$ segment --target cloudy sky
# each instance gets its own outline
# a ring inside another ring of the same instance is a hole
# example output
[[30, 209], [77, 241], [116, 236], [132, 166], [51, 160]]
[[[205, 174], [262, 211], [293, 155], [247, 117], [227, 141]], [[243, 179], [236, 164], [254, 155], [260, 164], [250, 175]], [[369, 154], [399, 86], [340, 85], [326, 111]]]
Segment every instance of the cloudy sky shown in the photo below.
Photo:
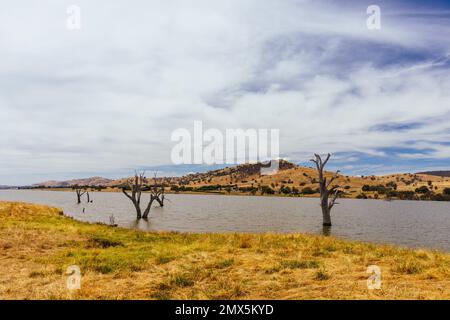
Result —
[[[0, 184], [19, 185], [54, 179], [66, 179], [96, 175], [118, 177], [131, 174], [135, 168], [157, 168], [161, 174], [177, 174], [206, 169], [206, 166], [174, 166], [171, 161], [171, 133], [178, 128], [193, 128], [193, 120], [202, 120], [205, 128], [280, 128], [280, 156], [304, 164], [313, 152], [332, 152], [335, 156], [330, 168], [337, 167], [347, 174], [376, 174], [450, 168], [450, 6], [447, 1], [417, 1], [191, 0], [108, 1], [104, 0], [47, 0], [37, 1], [16, 0], [2, 2], [0, 20]], [[381, 30], [367, 29], [367, 6], [377, 4], [381, 10]], [[71, 4], [80, 7], [81, 30], [67, 29], [67, 9]]]

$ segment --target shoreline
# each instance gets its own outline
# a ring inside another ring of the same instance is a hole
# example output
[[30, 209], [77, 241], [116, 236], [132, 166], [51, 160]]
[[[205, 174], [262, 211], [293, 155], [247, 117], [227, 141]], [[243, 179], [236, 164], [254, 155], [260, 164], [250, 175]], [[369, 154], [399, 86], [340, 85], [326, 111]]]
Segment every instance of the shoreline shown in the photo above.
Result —
[[[256, 197], [266, 197], [289, 198], [305, 198], [320, 199], [320, 194], [306, 195], [297, 195], [275, 194], [253, 194], [242, 192], [234, 192], [230, 193], [224, 192], [188, 191], [176, 192], [168, 191], [164, 194], [196, 195], [214, 195], [233, 196]], [[339, 199], [372, 200], [389, 201], [413, 201], [436, 202], [450, 202], [450, 200], [419, 199], [409, 199], [393, 198], [381, 197], [377, 198], [373, 197], [364, 198], [352, 197], [345, 196], [337, 198]], [[0, 191], [49, 191], [74, 192], [72, 188], [25, 188], [23, 189], [0, 189]], [[118, 189], [113, 188], [105, 190], [96, 190], [93, 188], [88, 192], [113, 193], [121, 193], [122, 191]], [[147, 194], [150, 192], [148, 191], [142, 191], [142, 193]]]

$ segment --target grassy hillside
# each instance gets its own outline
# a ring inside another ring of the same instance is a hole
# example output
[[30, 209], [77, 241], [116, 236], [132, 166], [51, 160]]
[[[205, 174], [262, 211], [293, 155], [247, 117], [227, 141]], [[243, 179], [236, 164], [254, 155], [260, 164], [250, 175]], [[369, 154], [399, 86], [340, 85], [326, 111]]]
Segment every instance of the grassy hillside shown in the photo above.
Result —
[[[330, 237], [296, 234], [285, 235], [269, 234], [197, 234], [175, 233], [147, 233], [75, 221], [61, 215], [60, 210], [43, 206], [16, 203], [0, 202], [0, 299], [189, 299], [428, 299], [450, 299], [450, 254], [426, 250], [415, 250], [340, 240]], [[66, 268], [72, 264], [79, 265], [82, 274], [81, 291], [69, 292], [66, 288]], [[378, 265], [382, 272], [382, 290], [368, 290], [366, 285], [368, 265]]]
[[[196, 193], [200, 192], [205, 193], [259, 195], [319, 197], [316, 169], [298, 166], [282, 159], [280, 163], [280, 169], [277, 173], [270, 175], [260, 175], [261, 164], [245, 164], [207, 172], [192, 174], [181, 177], [161, 177], [156, 179], [156, 183], [164, 183], [167, 192]], [[416, 200], [441, 200], [450, 201], [450, 177], [445, 177], [423, 174], [411, 174], [407, 173], [381, 176], [357, 176], [339, 175], [334, 184], [340, 185], [341, 197], [350, 198], [401, 199]], [[126, 184], [127, 178], [123, 178], [106, 183], [94, 184], [103, 186], [102, 190], [109, 191], [120, 191], [120, 187]], [[327, 171], [326, 175], [329, 179], [335, 173]], [[86, 181], [101, 181], [101, 178], [86, 179]], [[151, 184], [155, 182], [151, 177], [146, 183]]]
[[[208, 172], [195, 174], [179, 178], [173, 178], [159, 179], [158, 182], [163, 182], [175, 192], [204, 192], [228, 194], [249, 194], [318, 197], [318, 176], [316, 170], [312, 168], [298, 166], [286, 161], [281, 161], [279, 171], [271, 175], [260, 175], [261, 164], [246, 164]], [[450, 201], [450, 178], [421, 174], [396, 174], [381, 176], [351, 176], [340, 174], [333, 184], [340, 185], [341, 197], [350, 198], [364, 198], [426, 200], [445, 200]], [[330, 179], [335, 172], [326, 172], [326, 176]], [[113, 181], [113, 185], [118, 183]]]

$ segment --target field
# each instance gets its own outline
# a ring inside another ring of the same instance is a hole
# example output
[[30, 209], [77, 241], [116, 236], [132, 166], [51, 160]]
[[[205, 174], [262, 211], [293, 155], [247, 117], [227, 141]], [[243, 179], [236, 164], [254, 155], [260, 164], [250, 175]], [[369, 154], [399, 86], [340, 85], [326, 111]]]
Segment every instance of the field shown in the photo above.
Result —
[[[20, 203], [0, 202], [0, 299], [450, 299], [450, 254], [422, 249], [414, 250], [385, 245], [368, 244], [321, 236], [298, 234], [281, 235], [277, 234], [233, 234], [146, 233], [102, 225], [79, 222], [63, 216], [59, 209]], [[69, 291], [66, 286], [66, 270], [69, 265], [78, 265], [81, 271], [81, 289]], [[370, 275], [366, 272], [369, 265], [378, 265], [381, 270], [381, 290], [368, 290], [367, 279]]]

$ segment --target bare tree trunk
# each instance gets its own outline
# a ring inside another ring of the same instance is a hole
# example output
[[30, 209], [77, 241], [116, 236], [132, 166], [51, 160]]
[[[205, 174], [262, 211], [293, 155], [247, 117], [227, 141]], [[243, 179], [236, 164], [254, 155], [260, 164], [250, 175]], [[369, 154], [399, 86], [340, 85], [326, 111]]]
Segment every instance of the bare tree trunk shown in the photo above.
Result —
[[[137, 219], [141, 219], [142, 215], [140, 205], [140, 199], [139, 200], [133, 192], [132, 193], [131, 197], [124, 189], [122, 191], [132, 202], [134, 206], [136, 211], [136, 215]], [[140, 198], [140, 196], [138, 197]]]
[[142, 215], [140, 205], [136, 203], [133, 203], [135, 207], [137, 218], [137, 219], [141, 219]]
[[144, 219], [148, 219], [148, 216], [151, 209], [152, 204], [154, 200], [158, 200], [157, 199], [152, 193], [150, 196], [150, 200], [146, 208], [142, 217]]
[[152, 201], [156, 200], [162, 208], [164, 205], [165, 192], [164, 181], [163, 182], [162, 180], [160, 184], [157, 183], [156, 173], [155, 172], [153, 186], [151, 187]]
[[80, 204], [81, 203], [81, 199], [82, 195], [84, 195], [86, 191], [84, 191], [80, 188], [79, 187], [75, 187], [75, 191], [77, 196], [77, 204]]
[[162, 197], [158, 197], [154, 200], [156, 200], [162, 208], [164, 205], [164, 195], [164, 194], [160, 196]]
[[128, 185], [131, 190], [131, 194], [128, 193], [124, 187], [122, 191], [126, 197], [130, 199], [135, 207], [137, 219], [141, 219], [142, 215], [140, 205], [141, 196], [142, 192], [142, 188], [145, 178], [144, 174], [146, 173], [144, 172], [143, 172], [138, 175], [136, 172], [133, 180], [128, 182]]
[[86, 191], [87, 197], [87, 202], [90, 203], [90, 196], [88, 191]]
[[[339, 176], [339, 170], [332, 176], [328, 182], [326, 177], [324, 175], [324, 169], [331, 155], [327, 154], [326, 160], [322, 161], [321, 155], [315, 154], [315, 159], [311, 159], [316, 165], [319, 180], [320, 204], [322, 209], [323, 221], [323, 226], [331, 226], [331, 210], [335, 203], [339, 192], [339, 185], [331, 185], [334, 180]], [[329, 200], [330, 193], [332, 196], [331, 200]]]
[[323, 219], [323, 226], [331, 226], [331, 217], [330, 213], [331, 211], [328, 206], [328, 196], [326, 196], [321, 199], [321, 204]]

